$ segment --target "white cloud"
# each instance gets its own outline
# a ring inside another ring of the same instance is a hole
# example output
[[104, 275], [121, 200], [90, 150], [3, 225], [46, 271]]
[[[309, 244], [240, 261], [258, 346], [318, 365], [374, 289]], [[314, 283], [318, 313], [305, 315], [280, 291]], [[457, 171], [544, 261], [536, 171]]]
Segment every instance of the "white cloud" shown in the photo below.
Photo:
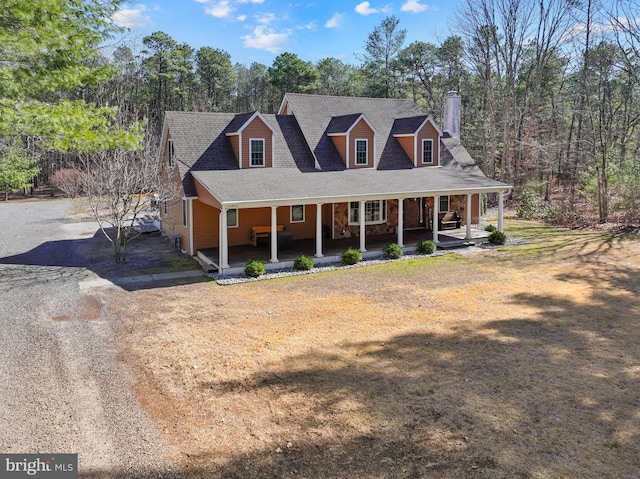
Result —
[[236, 18], [237, 21], [243, 22], [247, 19], [247, 15], [241, 14], [243, 15], [238, 15]]
[[339, 27], [344, 17], [344, 15], [340, 13], [336, 13], [326, 22], [325, 27], [330, 29]]
[[356, 6], [355, 9], [356, 12], [362, 15], [368, 15], [372, 14], [380, 12], [379, 11], [379, 10], [372, 8], [369, 2], [368, 1], [364, 1]]
[[198, 3], [208, 3], [212, 0], [194, 0]]
[[306, 24], [299, 28], [301, 29], [313, 31], [316, 31], [318, 28], [317, 23], [314, 21], [312, 21]]
[[111, 20], [118, 26], [126, 28], [138, 28], [149, 27], [154, 25], [149, 16], [145, 14], [146, 9], [146, 5], [142, 5], [138, 8], [134, 9], [123, 9], [114, 13]]
[[426, 11], [429, 7], [428, 5], [420, 3], [420, 0], [409, 0], [401, 6], [401, 11], [407, 12], [418, 13]]
[[260, 4], [264, 3], [264, 0], [237, 0], [237, 3], [245, 3]]
[[243, 36], [244, 44], [245, 47], [268, 51], [272, 53], [278, 53], [286, 49], [289, 42], [290, 31], [286, 31], [279, 33], [263, 25], [259, 25], [254, 29], [252, 34]]
[[236, 9], [230, 5], [228, 0], [223, 0], [218, 3], [213, 4], [205, 9], [205, 13], [217, 18], [225, 18], [231, 15], [231, 13]]
[[258, 23], [259, 23], [263, 25], [267, 25], [271, 23], [276, 19], [276, 15], [273, 13], [265, 13], [258, 17], [258, 16], [255, 17]]

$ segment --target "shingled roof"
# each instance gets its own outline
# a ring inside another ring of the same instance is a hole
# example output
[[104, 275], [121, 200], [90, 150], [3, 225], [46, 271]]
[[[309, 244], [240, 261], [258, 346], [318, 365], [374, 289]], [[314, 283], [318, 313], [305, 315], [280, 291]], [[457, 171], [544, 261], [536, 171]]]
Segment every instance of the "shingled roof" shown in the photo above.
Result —
[[[400, 197], [422, 196], [426, 193], [441, 194], [455, 194], [500, 191], [510, 187], [505, 184], [486, 178], [457, 138], [440, 138], [440, 166], [416, 168], [393, 134], [413, 134], [428, 117], [412, 100], [380, 99], [293, 94], [287, 94], [283, 102], [288, 115], [261, 115], [274, 130], [274, 167], [240, 170], [227, 133], [237, 132], [255, 112], [239, 114], [225, 113], [166, 112], [164, 131], [173, 141], [176, 158], [182, 177], [186, 196], [195, 196], [194, 178], [209, 190], [220, 203], [254, 205], [292, 201], [309, 202], [361, 197], [367, 199], [383, 196]], [[376, 131], [376, 169], [345, 170], [345, 165], [327, 132], [346, 132], [362, 114]]]

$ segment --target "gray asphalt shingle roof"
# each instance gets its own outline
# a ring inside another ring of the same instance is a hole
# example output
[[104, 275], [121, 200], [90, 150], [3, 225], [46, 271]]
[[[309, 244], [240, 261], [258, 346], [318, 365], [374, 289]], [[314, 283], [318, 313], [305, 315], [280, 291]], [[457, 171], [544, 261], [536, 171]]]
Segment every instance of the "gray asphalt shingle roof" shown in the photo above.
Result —
[[[392, 133], [414, 133], [426, 117], [412, 100], [376, 99], [293, 94], [286, 94], [293, 115], [262, 115], [275, 130], [274, 141], [275, 156], [273, 168], [256, 168], [240, 170], [227, 133], [236, 132], [253, 113], [236, 114], [228, 113], [166, 112], [165, 123], [174, 144], [174, 150], [187, 196], [196, 196], [193, 177], [209, 190], [221, 203], [238, 204], [297, 201], [301, 203], [344, 198], [387, 196], [392, 197], [409, 197], [437, 193], [496, 191], [508, 188], [505, 184], [486, 178], [458, 139], [442, 137], [441, 142], [441, 167], [415, 167]], [[347, 170], [334, 144], [327, 135], [327, 131], [346, 131], [362, 113], [376, 130], [377, 169]]]

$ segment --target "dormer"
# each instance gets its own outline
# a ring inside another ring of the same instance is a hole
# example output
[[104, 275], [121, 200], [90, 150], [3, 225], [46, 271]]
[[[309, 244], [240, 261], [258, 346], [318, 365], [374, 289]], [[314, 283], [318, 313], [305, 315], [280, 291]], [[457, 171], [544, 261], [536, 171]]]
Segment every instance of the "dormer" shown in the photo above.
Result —
[[274, 152], [274, 138], [276, 131], [261, 113], [256, 111], [254, 112], [237, 115], [228, 126], [226, 134], [229, 138], [240, 169], [258, 168], [273, 167]]
[[411, 160], [415, 167], [434, 166], [438, 166], [440, 158], [440, 143], [441, 131], [430, 116], [415, 116], [417, 117], [402, 118], [396, 119], [391, 132]]
[[326, 131], [328, 137], [330, 137], [337, 149], [347, 169], [360, 168], [371, 168], [375, 167], [375, 147], [376, 131], [364, 114], [359, 113], [341, 116], [337, 116], [332, 118]]

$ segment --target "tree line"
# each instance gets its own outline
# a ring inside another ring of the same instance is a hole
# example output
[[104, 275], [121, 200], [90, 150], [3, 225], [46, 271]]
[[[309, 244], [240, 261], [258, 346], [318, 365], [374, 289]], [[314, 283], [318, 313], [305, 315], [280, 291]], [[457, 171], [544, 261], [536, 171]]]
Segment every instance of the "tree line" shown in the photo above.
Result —
[[[565, 220], [579, 213], [576, 203], [584, 198], [592, 203], [603, 223], [613, 214], [630, 222], [640, 219], [640, 163], [638, 159], [640, 110], [640, 5], [627, 0], [467, 0], [457, 9], [451, 35], [438, 44], [418, 40], [407, 45], [405, 32], [396, 16], [388, 16], [368, 34], [356, 64], [328, 57], [313, 64], [288, 51], [277, 56], [271, 65], [233, 63], [230, 53], [213, 45], [196, 49], [160, 31], [143, 38], [140, 45], [120, 45], [108, 54], [97, 48], [93, 36], [108, 29], [93, 11], [94, 24], [83, 25], [88, 53], [78, 64], [91, 76], [68, 85], [56, 85], [55, 100], [60, 107], [77, 105], [77, 101], [110, 119], [103, 127], [103, 133], [126, 139], [138, 133], [141, 120], [156, 135], [166, 110], [243, 112], [257, 110], [267, 113], [276, 112], [286, 92], [412, 99], [440, 123], [444, 98], [449, 90], [459, 91], [463, 102], [462, 135], [464, 144], [487, 175], [514, 185], [514, 196], [528, 200], [523, 214], [550, 216]], [[42, 142], [46, 151], [76, 151], [78, 147], [59, 140]], [[31, 96], [44, 101], [55, 92], [33, 91]], [[21, 138], [43, 138], [37, 131], [21, 131]], [[87, 3], [115, 9], [119, 1]], [[563, 191], [562, 201], [549, 202], [557, 190]], [[55, 0], [60, 5], [78, 4], [69, 0]], [[27, 3], [20, 0], [9, 0], [15, 4]]]

